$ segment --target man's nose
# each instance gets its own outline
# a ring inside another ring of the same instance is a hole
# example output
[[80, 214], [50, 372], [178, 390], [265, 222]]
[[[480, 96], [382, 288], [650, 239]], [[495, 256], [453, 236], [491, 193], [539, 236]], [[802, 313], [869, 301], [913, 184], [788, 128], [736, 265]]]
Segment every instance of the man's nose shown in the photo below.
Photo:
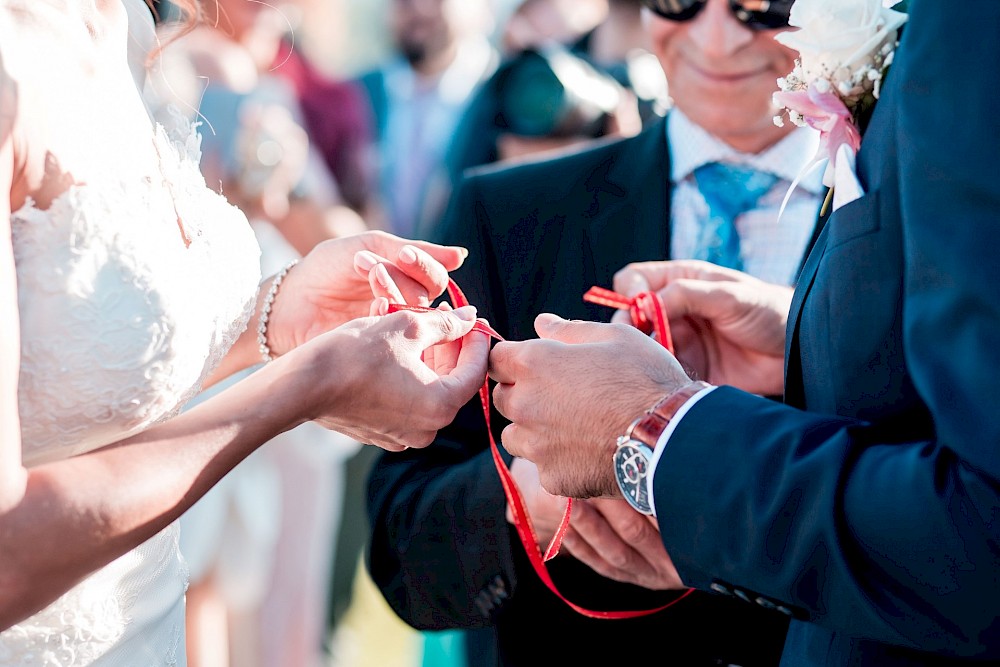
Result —
[[752, 30], [736, 19], [729, 5], [729, 0], [708, 0], [707, 4], [692, 20], [689, 30], [689, 36], [707, 57], [722, 58], [733, 55], [754, 39]]

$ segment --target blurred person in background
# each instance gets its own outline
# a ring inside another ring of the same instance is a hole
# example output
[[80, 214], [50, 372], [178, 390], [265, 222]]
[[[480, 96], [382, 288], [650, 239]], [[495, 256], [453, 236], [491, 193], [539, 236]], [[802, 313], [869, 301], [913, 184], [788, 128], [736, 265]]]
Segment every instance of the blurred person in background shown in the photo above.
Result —
[[468, 169], [497, 162], [538, 156], [543, 153], [579, 149], [595, 139], [634, 136], [642, 127], [663, 117], [668, 107], [667, 85], [660, 66], [651, 51], [638, 0], [523, 0], [508, 18], [500, 35], [505, 59], [492, 78], [481, 88], [464, 116], [448, 156], [449, 178], [456, 184]]
[[[362, 102], [351, 84], [324, 79], [292, 45], [295, 23], [302, 14], [296, 1], [268, 4], [247, 0], [222, 0], [205, 4], [206, 22], [176, 42], [178, 48], [166, 51], [148, 79], [147, 96], [158, 109], [158, 121], [171, 124], [170, 107], [191, 118], [209, 109], [226, 121], [216, 124], [203, 115], [206, 150], [202, 166], [210, 180], [227, 180], [229, 197], [236, 199], [253, 219], [265, 221], [276, 227], [301, 255], [324, 239], [365, 230], [366, 224], [356, 211], [366, 206], [354, 193], [349, 200], [331, 164], [339, 164], [347, 182], [363, 181], [365, 124]], [[169, 39], [176, 25], [168, 22], [159, 29], [164, 39]], [[317, 100], [330, 102], [330, 106], [320, 113]], [[353, 192], [360, 186], [352, 185], [347, 190]]]
[[366, 219], [376, 214], [375, 202], [377, 182], [370, 150], [373, 132], [367, 101], [352, 81], [326, 76], [298, 46], [297, 29], [311, 19], [310, 13], [316, 1], [292, 0], [276, 6], [290, 19], [268, 71], [290, 84], [301, 108], [303, 123], [311, 142], [334, 177], [342, 202]]
[[[162, 123], [202, 121], [202, 169], [207, 179], [247, 212], [261, 248], [261, 271], [268, 276], [324, 240], [365, 229], [363, 221], [346, 203], [330, 163], [339, 164], [335, 155], [325, 155], [315, 141], [317, 137], [338, 151], [350, 145], [350, 104], [351, 86], [320, 78], [287, 38], [300, 12], [295, 4], [270, 5], [246, 0], [222, 0], [206, 3], [204, 21], [165, 50], [149, 78], [148, 100]], [[355, 440], [310, 423], [282, 434], [250, 456], [182, 517], [181, 550], [189, 564], [191, 580], [187, 595], [188, 655], [191, 667], [270, 667], [316, 667], [323, 663], [327, 623], [327, 602], [346, 474], [345, 461], [361, 447]], [[192, 406], [226, 388], [235, 378], [200, 395]], [[331, 105], [310, 124], [308, 110], [317, 115], [319, 100]], [[176, 27], [168, 23], [160, 31], [167, 40]]]
[[[743, 270], [769, 283], [792, 285], [819, 230], [818, 213], [825, 192], [818, 173], [804, 179], [792, 193], [781, 218], [778, 214], [787, 190], [818, 149], [818, 135], [810, 129], [774, 126], [772, 100], [776, 78], [791, 70], [796, 53], [772, 39], [787, 23], [790, 2], [772, 2], [769, 9], [738, 16], [729, 0], [708, 0], [689, 13], [675, 13], [670, 3], [648, 0], [647, 35], [669, 84], [674, 105], [668, 114], [633, 137], [608, 141], [557, 158], [473, 169], [461, 184], [436, 238], [466, 243], [471, 256], [454, 278], [481, 312], [507, 340], [533, 339], [536, 314], [549, 311], [573, 319], [607, 321], [613, 311], [581, 300], [591, 286], [611, 287], [613, 274], [632, 262], [669, 258], [695, 258]], [[646, 646], [669, 646], [676, 663], [688, 667], [773, 667], [778, 664], [788, 623], [784, 613], [725, 595], [698, 591], [655, 615], [626, 620], [593, 619], [579, 614], [554, 595], [535, 572], [516, 533], [490, 449], [482, 405], [476, 397], [426, 451], [379, 457], [369, 480], [369, 511], [372, 521], [368, 568], [387, 601], [402, 618], [417, 628], [466, 627], [469, 664], [521, 667], [549, 664], [596, 665], [643, 659]], [[562, 554], [547, 563], [553, 579], [569, 600], [595, 611], [654, 609], [677, 599], [668, 558], [655, 526], [620, 499], [576, 502]], [[566, 501], [543, 491], [534, 464], [500, 453], [520, 488], [541, 546], [548, 543], [562, 516]], [[507, 423], [494, 408], [491, 419], [497, 437]]]
[[576, 43], [608, 19], [610, 0], [521, 0], [507, 19], [501, 31], [500, 41], [504, 56], [508, 57], [526, 49], [548, 42], [570, 45]]
[[389, 0], [386, 20], [392, 36], [394, 53], [386, 63], [358, 78], [358, 84], [365, 93], [370, 106], [376, 137], [374, 148], [380, 184], [379, 190], [382, 209], [381, 226], [390, 231], [420, 236], [427, 221], [436, 222], [445, 208], [450, 192], [443, 174], [444, 160], [458, 122], [474, 92], [495, 70], [499, 57], [488, 37], [493, 28], [492, 14], [487, 0]]

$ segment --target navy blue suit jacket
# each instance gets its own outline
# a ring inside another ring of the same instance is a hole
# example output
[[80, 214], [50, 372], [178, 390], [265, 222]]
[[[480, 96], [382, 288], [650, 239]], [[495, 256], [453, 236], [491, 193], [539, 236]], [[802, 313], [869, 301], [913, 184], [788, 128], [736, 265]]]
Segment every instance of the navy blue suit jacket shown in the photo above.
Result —
[[910, 21], [858, 156], [858, 174], [867, 195], [834, 213], [806, 264], [792, 307], [787, 336], [786, 404], [779, 405], [724, 387], [705, 397], [679, 424], [655, 472], [655, 500], [665, 543], [686, 584], [729, 591], [764, 606], [780, 606], [794, 612], [782, 665], [959, 665], [972, 658], [1000, 664], [1000, 415], [994, 402], [1000, 358], [1000, 186], [996, 165], [1000, 151], [1000, 3], [995, 0], [912, 1]]

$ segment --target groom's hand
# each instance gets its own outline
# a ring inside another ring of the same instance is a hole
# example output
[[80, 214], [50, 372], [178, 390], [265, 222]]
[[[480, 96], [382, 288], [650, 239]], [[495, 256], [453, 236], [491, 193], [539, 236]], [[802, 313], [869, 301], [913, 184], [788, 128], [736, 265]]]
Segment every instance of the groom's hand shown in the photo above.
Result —
[[571, 497], [620, 496], [611, 463], [617, 437], [623, 433], [631, 421], [665, 395], [691, 381], [674, 358], [659, 344], [631, 326], [568, 321], [545, 313], [537, 318], [535, 324], [540, 340], [497, 343], [490, 356], [490, 376], [498, 382], [493, 394], [496, 408], [512, 422], [502, 433], [502, 445], [512, 454], [536, 463], [542, 486], [552, 494]]

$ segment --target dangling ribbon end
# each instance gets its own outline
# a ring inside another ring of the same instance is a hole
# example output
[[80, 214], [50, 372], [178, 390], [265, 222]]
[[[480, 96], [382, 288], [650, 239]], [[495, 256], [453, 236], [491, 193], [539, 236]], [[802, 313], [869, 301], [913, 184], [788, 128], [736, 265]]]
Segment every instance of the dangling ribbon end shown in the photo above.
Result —
[[543, 561], [547, 562], [558, 555], [564, 538], [570, 525], [573, 499], [568, 497], [563, 516], [557, 529], [551, 540], [549, 545], [544, 554]]

